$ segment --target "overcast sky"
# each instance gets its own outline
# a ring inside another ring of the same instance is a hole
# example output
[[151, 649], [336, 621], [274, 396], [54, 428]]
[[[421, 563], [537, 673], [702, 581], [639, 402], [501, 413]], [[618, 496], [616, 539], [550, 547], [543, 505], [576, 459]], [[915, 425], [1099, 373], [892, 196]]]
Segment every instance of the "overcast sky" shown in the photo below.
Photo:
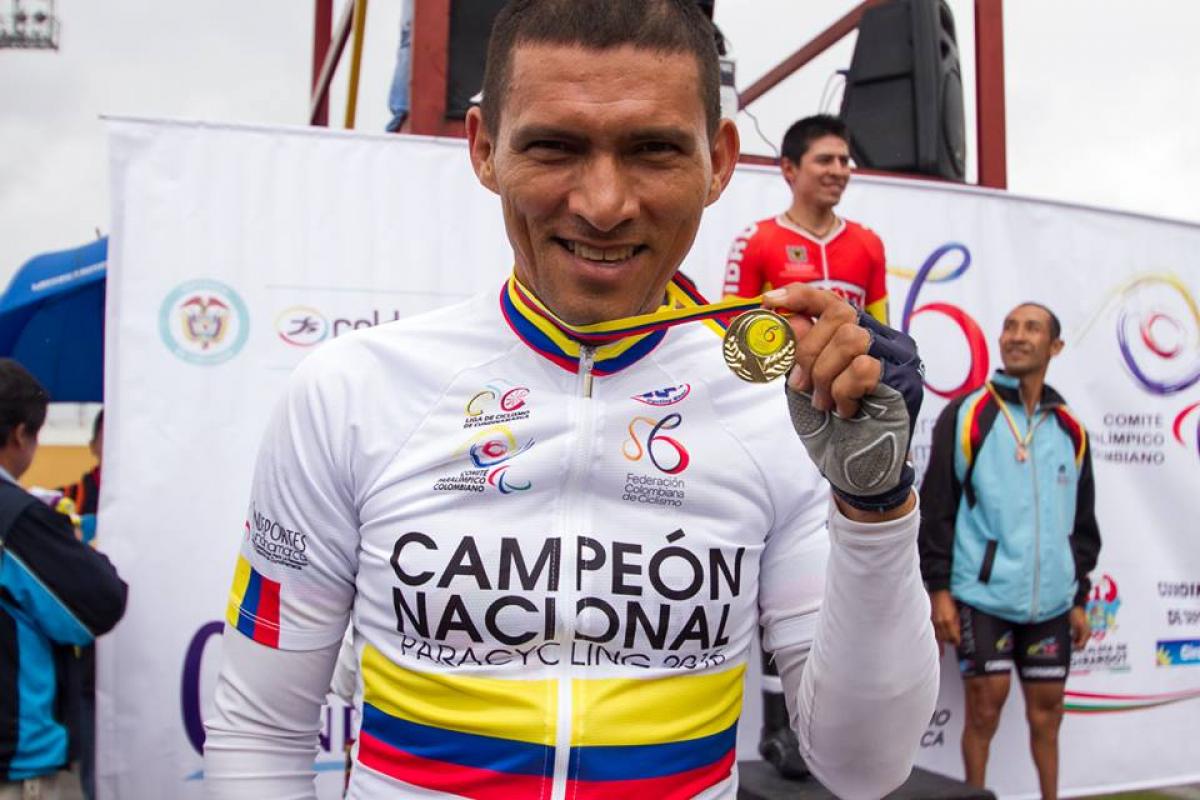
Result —
[[[200, 4], [169, 0], [56, 0], [62, 41], [59, 51], [0, 51], [0, 282], [35, 253], [79, 245], [109, 227], [106, 144], [100, 114], [116, 114], [269, 124], [304, 124], [307, 113], [312, 34], [312, 0], [218, 0]], [[1010, 0], [1004, 5], [1009, 189], [1017, 193], [1142, 212], [1200, 223], [1200, 103], [1199, 5], [1168, 0]], [[717, 0], [717, 19], [732, 44], [740, 87], [745, 87], [856, 4], [853, 0]], [[790, 120], [817, 110], [831, 74], [850, 65], [853, 35], [751, 106], [765, 137], [776, 144]], [[386, 96], [394, 60], [400, 0], [371, 0], [369, 12], [357, 128], [378, 132], [387, 120]], [[969, 0], [952, 0], [963, 61], [972, 180], [974, 176], [974, 4]], [[740, 119], [745, 151], [771, 152], [744, 112]], [[340, 70], [330, 116], [340, 126], [344, 114], [346, 68]], [[29, 9], [40, 0], [22, 0]]]

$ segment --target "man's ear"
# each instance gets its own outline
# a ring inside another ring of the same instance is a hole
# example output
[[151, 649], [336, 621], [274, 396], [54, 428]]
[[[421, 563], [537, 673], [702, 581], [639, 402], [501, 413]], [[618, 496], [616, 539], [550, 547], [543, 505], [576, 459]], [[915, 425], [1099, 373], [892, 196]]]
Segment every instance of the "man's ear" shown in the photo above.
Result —
[[481, 184], [492, 191], [498, 193], [498, 186], [495, 179], [494, 154], [495, 150], [493, 139], [484, 122], [480, 106], [473, 106], [468, 110], [465, 122], [471, 162], [475, 173]]
[[10, 432], [9, 442], [4, 444], [6, 445], [10, 443], [23, 450], [29, 444], [31, 437], [28, 427], [23, 422], [17, 424]]
[[1056, 339], [1051, 343], [1050, 352], [1051, 357], [1057, 356], [1063, 349], [1066, 343], [1061, 339]]
[[718, 199], [730, 181], [740, 153], [740, 137], [735, 123], [731, 119], [721, 118], [711, 144], [711, 159], [713, 174], [705, 204], [710, 205]]

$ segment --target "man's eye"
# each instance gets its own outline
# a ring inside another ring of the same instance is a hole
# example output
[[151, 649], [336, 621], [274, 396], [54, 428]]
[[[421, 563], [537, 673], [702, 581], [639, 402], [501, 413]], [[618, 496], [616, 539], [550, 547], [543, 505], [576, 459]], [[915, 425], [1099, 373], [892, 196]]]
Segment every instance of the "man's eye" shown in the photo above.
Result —
[[562, 153], [567, 152], [568, 146], [565, 142], [550, 140], [536, 140], [531, 142], [526, 146], [526, 150], [530, 151], [548, 153]]
[[670, 142], [655, 142], [643, 142], [638, 145], [638, 152], [642, 154], [654, 156], [665, 154], [673, 154], [679, 151], [679, 148], [674, 144]]

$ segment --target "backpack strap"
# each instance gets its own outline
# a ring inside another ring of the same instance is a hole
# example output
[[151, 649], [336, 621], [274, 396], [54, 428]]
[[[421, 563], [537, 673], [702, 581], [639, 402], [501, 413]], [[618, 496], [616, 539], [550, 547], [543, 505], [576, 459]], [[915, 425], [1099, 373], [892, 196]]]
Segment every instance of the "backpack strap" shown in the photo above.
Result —
[[1057, 422], [1070, 438], [1074, 447], [1076, 467], [1081, 469], [1087, 449], [1088, 443], [1086, 429], [1080, 420], [1064, 405], [1058, 405], [1053, 408], [1054, 416]]
[[962, 482], [963, 490], [969, 506], [973, 507], [977, 503], [972, 479], [974, 468], [979, 451], [999, 412], [991, 393], [985, 390], [979, 392], [978, 396], [968, 401], [965, 405], [960, 428], [959, 446], [963, 454], [966, 466]]

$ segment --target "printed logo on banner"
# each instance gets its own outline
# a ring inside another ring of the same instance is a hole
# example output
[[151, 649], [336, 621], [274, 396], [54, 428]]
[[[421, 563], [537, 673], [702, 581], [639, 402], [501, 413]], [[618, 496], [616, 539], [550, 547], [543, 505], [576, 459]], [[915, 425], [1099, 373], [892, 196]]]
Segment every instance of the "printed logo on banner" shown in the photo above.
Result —
[[1085, 609], [1090, 625], [1092, 638], [1098, 641], [1102, 641], [1109, 635], [1115, 632], [1117, 628], [1116, 620], [1118, 611], [1121, 605], [1117, 583], [1110, 574], [1104, 574], [1094, 587]]
[[952, 717], [951, 708], [936, 709], [926, 730], [921, 737], [920, 748], [942, 747], [945, 743], [945, 727]]
[[1166, 609], [1166, 621], [1168, 626], [1174, 629], [1200, 627], [1200, 608], [1187, 606], [1200, 600], [1200, 582], [1190, 581], [1167, 580], [1157, 582], [1157, 592], [1160, 598], [1171, 603], [1171, 607]]
[[[1139, 388], [1153, 397], [1166, 398], [1188, 390], [1200, 382], [1200, 306], [1186, 285], [1176, 276], [1166, 273], [1143, 273], [1114, 288], [1081, 330], [1078, 338], [1082, 341], [1109, 308], [1116, 307], [1115, 335], [1119, 357], [1125, 370]], [[1192, 416], [1200, 403], [1190, 403], [1173, 413], [1149, 412], [1144, 409], [1108, 411], [1103, 418], [1104, 426], [1092, 435], [1096, 460], [1132, 465], [1164, 466], [1166, 458], [1165, 446], [1169, 430], [1178, 444], [1200, 454], [1200, 425], [1193, 427]]]
[[1181, 392], [1200, 382], [1200, 307], [1185, 284], [1174, 275], [1162, 273], [1146, 273], [1126, 282], [1113, 291], [1105, 307], [1115, 299], [1119, 308], [1116, 326], [1117, 341], [1123, 363], [1132, 378], [1150, 394], [1165, 396]]
[[1071, 672], [1082, 675], [1097, 671], [1122, 672], [1130, 671], [1127, 642], [1117, 640], [1115, 635], [1118, 629], [1117, 619], [1122, 603], [1117, 582], [1113, 576], [1106, 573], [1095, 583], [1085, 607], [1091, 630], [1091, 637], [1083, 650], [1073, 650], [1071, 656]]
[[298, 347], [312, 347], [328, 338], [330, 331], [329, 322], [320, 311], [309, 306], [298, 305], [285, 309], [276, 317], [275, 326], [280, 339], [290, 345]]
[[316, 307], [299, 304], [284, 308], [276, 315], [274, 324], [277, 335], [281, 341], [293, 347], [308, 348], [356, 330], [371, 328], [401, 319], [402, 315], [398, 308], [386, 309], [374, 308], [360, 316], [352, 315], [340, 317], [328, 315]]
[[[963, 277], [972, 264], [971, 252], [965, 244], [950, 241], [934, 249], [917, 270], [894, 267], [888, 267], [888, 274], [913, 281], [905, 298], [901, 321], [901, 330], [909, 334], [913, 319], [924, 314], [936, 314], [946, 317], [957, 327], [965, 342], [967, 353], [967, 361], [962, 380], [952, 387], [939, 387], [931, 384], [927, 375], [925, 386], [933, 393], [948, 399], [953, 399], [968, 393], [982, 386], [988, 377], [990, 365], [986, 338], [976, 319], [957, 305], [938, 301], [917, 305], [918, 298], [926, 284], [949, 283]], [[943, 262], [958, 257], [957, 265], [946, 266]]]
[[212, 365], [222, 363], [234, 357], [244, 345], [248, 337], [250, 322], [246, 307], [239, 295], [227, 285], [216, 280], [200, 279], [186, 282], [178, 286], [167, 295], [160, 306], [159, 321], [160, 336], [168, 349], [182, 360], [199, 365]]
[[1174, 437], [1179, 444], [1185, 447], [1189, 446], [1184, 439], [1184, 431], [1190, 427], [1191, 431], [1190, 438], [1194, 440], [1196, 454], [1200, 457], [1200, 401], [1185, 406], [1176, 416], [1172, 425], [1172, 430]]
[[1200, 639], [1183, 639], [1181, 640], [1158, 640], [1156, 647], [1156, 662], [1159, 667], [1180, 666], [1195, 666], [1200, 665]]

